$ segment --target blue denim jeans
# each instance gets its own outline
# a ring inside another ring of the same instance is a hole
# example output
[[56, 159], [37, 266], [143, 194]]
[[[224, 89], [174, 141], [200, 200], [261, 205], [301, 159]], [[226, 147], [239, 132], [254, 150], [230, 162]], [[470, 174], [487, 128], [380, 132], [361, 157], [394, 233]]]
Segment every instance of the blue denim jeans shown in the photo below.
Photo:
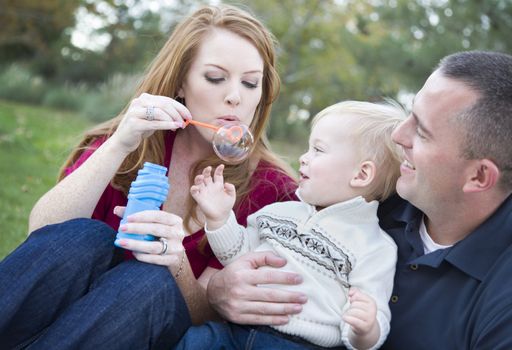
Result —
[[63, 223], [44, 227], [32, 233], [27, 240], [0, 263], [0, 349], [24, 348], [41, 349], [168, 349], [179, 340], [191, 323], [185, 302], [168, 268], [134, 261], [123, 261], [119, 250], [113, 244], [116, 232], [104, 223], [88, 219], [76, 219]]
[[[193, 327], [189, 328], [179, 343], [172, 350], [217, 350], [221, 349], [226, 350], [236, 349], [255, 350], [284, 349], [289, 350], [322, 349], [327, 349], [322, 347], [312, 344], [298, 337], [284, 334], [266, 326], [244, 326], [231, 323], [209, 322], [201, 326]], [[346, 349], [343, 346], [335, 349]]]

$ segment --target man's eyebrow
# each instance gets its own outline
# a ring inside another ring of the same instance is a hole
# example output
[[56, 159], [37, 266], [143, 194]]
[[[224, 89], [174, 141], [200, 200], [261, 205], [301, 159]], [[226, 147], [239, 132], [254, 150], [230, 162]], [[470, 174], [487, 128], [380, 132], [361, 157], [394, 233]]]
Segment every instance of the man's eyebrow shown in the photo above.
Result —
[[424, 134], [430, 138], [433, 138], [433, 134], [429, 131], [414, 112], [410, 113], [415, 121], [415, 122], [418, 127]]

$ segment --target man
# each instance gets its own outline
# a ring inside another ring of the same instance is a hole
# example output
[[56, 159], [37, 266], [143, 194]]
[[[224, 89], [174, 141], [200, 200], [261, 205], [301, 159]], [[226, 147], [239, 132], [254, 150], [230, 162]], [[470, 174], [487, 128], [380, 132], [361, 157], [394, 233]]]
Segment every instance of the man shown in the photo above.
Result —
[[[381, 224], [398, 244], [398, 258], [394, 289], [390, 304], [392, 313], [391, 332], [383, 348], [390, 349], [512, 349], [512, 94], [512, 56], [498, 53], [473, 51], [458, 53], [444, 58], [415, 97], [411, 114], [394, 133], [394, 140], [403, 147], [405, 159], [397, 185], [397, 193], [408, 202], [398, 200], [381, 206]], [[268, 256], [248, 256], [213, 277], [208, 290], [210, 301], [227, 318], [248, 323], [285, 322], [287, 315], [299, 309], [305, 297], [297, 294], [273, 296], [267, 291], [258, 291], [254, 285], [265, 283], [300, 283], [300, 278], [295, 275], [270, 275], [257, 270], [257, 266], [284, 264], [275, 257]], [[231, 283], [235, 288], [221, 287], [221, 283]]]

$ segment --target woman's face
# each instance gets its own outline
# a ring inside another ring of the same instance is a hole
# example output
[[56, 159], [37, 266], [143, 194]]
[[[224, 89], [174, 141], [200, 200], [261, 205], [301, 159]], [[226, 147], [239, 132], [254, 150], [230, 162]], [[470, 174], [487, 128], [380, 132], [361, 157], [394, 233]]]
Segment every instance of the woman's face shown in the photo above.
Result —
[[[262, 94], [262, 85], [264, 62], [255, 46], [248, 40], [234, 33], [224, 29], [215, 28], [204, 38], [182, 86], [179, 92], [179, 96], [185, 98], [187, 107], [191, 112], [193, 119], [220, 126], [235, 123], [241, 123], [249, 126], [253, 119]], [[198, 131], [202, 137], [209, 141], [213, 138], [213, 131], [199, 126]]]

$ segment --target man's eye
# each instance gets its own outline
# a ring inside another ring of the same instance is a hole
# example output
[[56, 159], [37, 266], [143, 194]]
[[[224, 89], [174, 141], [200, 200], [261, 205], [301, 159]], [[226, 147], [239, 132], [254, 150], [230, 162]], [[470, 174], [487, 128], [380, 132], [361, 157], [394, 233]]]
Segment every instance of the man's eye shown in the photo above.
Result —
[[416, 133], [421, 139], [425, 139], [426, 138], [425, 136], [422, 132], [418, 126], [416, 129]]

